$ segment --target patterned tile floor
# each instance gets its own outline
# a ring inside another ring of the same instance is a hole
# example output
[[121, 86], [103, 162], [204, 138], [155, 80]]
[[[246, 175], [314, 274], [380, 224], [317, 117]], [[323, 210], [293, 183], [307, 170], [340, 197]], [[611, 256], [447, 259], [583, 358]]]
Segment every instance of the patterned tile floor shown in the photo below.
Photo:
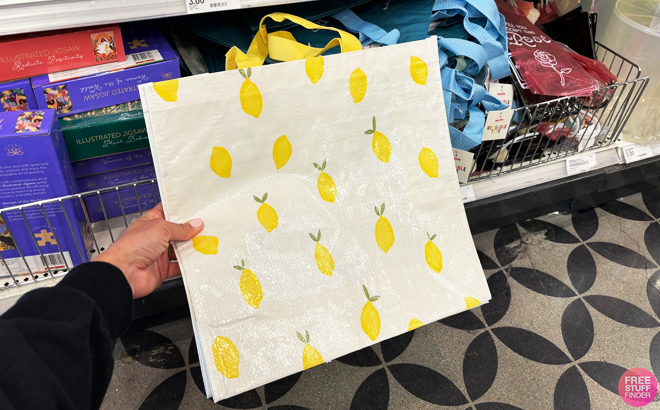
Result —
[[[115, 350], [116, 366], [103, 409], [258, 409], [281, 410], [326, 409], [409, 409], [538, 410], [629, 409], [617, 394], [618, 379], [628, 368], [641, 367], [660, 373], [660, 190], [621, 199], [583, 213], [568, 215], [549, 215], [474, 236], [493, 297], [489, 304], [427, 326], [281, 380], [217, 404], [205, 398], [189, 318], [122, 337]], [[644, 408], [660, 409], [660, 399]]]

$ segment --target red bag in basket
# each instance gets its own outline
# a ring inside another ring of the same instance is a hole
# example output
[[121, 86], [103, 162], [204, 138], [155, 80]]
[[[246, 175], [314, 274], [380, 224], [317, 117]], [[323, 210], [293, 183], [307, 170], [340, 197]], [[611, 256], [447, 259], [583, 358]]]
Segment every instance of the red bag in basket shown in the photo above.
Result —
[[497, 3], [500, 13], [505, 16], [509, 50], [512, 54], [519, 72], [531, 92], [542, 95], [555, 96], [588, 96], [599, 88], [598, 82], [593, 78], [555, 42], [546, 36], [523, 15], [517, 10], [502, 0], [498, 0]]

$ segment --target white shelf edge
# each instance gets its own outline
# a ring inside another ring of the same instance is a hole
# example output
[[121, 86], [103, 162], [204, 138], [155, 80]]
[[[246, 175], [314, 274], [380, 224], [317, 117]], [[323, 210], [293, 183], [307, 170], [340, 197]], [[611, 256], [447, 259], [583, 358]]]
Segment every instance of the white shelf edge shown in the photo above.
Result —
[[[186, 8], [184, 0], [67, 0], [63, 1], [55, 0], [47, 0], [15, 1], [11, 0], [7, 3], [0, 2], [0, 36], [24, 33], [89, 26], [96, 26], [131, 21], [151, 19], [186, 15]], [[241, 0], [242, 8], [259, 7], [295, 3], [314, 0]]]

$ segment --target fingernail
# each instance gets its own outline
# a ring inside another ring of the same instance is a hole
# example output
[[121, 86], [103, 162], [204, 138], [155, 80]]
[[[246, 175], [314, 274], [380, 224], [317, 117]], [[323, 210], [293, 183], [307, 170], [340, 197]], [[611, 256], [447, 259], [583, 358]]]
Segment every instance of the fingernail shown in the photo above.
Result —
[[199, 217], [188, 222], [190, 226], [194, 227], [192, 228], [197, 228], [201, 226], [202, 226], [203, 222]]

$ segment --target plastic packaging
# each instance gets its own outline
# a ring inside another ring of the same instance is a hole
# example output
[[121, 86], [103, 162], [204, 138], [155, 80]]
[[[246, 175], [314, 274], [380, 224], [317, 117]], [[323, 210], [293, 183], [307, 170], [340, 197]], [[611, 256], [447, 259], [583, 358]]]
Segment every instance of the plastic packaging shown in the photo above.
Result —
[[[635, 108], [621, 135], [622, 140], [636, 142], [647, 142], [660, 139], [660, 77], [658, 73], [660, 66], [660, 14], [658, 10], [660, 6], [660, 0], [619, 0], [616, 4], [604, 41], [607, 46], [640, 66], [642, 74], [650, 77], [650, 81], [641, 99]], [[627, 72], [616, 73], [616, 67], [612, 67], [613, 71], [621, 77], [626, 77]]]

